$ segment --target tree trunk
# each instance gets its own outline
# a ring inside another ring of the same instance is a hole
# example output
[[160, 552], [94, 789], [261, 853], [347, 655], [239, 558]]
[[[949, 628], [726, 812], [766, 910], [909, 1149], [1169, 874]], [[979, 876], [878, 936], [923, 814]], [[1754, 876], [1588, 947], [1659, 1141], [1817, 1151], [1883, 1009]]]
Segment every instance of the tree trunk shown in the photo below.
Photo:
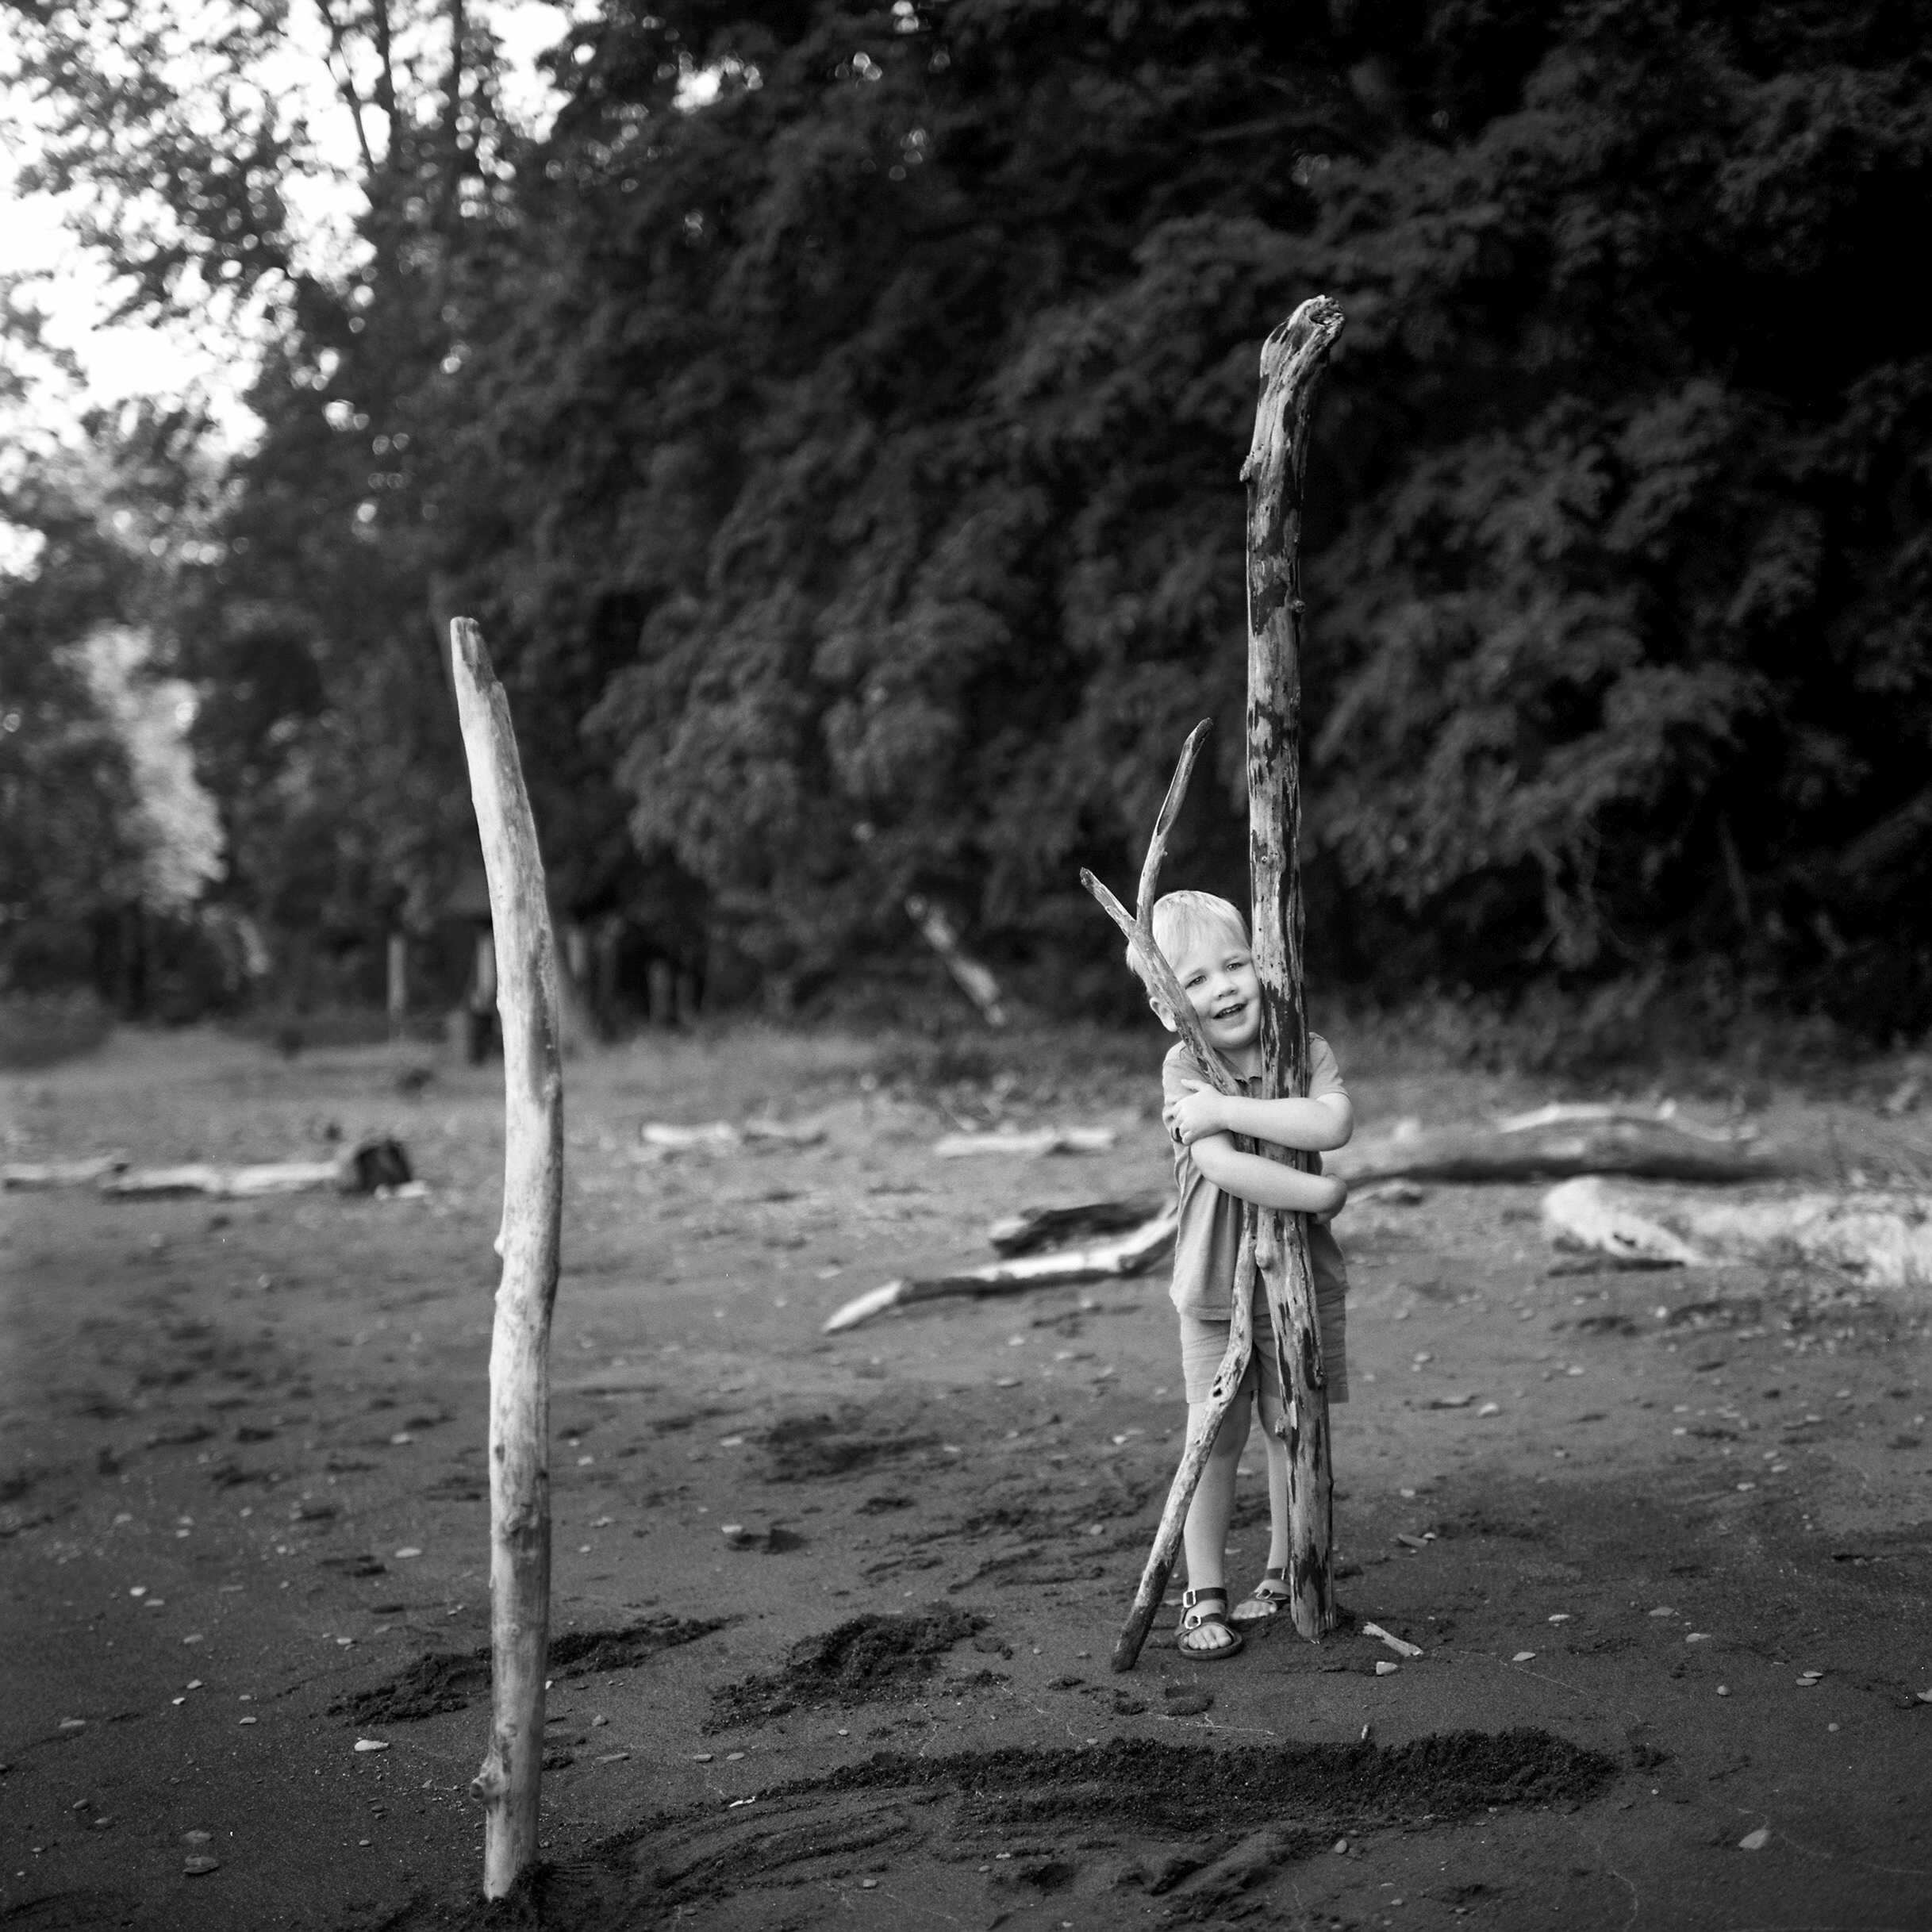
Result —
[[[1261, 389], [1250, 452], [1242, 474], [1247, 487], [1248, 697], [1246, 718], [1253, 946], [1262, 992], [1263, 1096], [1306, 1096], [1309, 1047], [1304, 988], [1304, 911], [1299, 860], [1300, 691], [1300, 657], [1304, 626], [1298, 551], [1310, 409], [1331, 347], [1343, 324], [1339, 307], [1319, 296], [1304, 303], [1266, 341], [1261, 358]], [[1256, 1262], [1267, 1293], [1287, 1404], [1283, 1431], [1289, 1449], [1290, 1545], [1287, 1579], [1296, 1629], [1311, 1640], [1327, 1634], [1336, 1620], [1331, 1565], [1332, 1476], [1327, 1401], [1304, 1216], [1252, 1209]], [[1262, 1151], [1307, 1168], [1308, 1157], [1263, 1145]]]
[[501, 1278], [497, 1295], [490, 1367], [490, 1435], [493, 1699], [490, 1748], [472, 1788], [486, 1807], [484, 1894], [501, 1898], [536, 1854], [544, 1728], [551, 1548], [547, 1460], [549, 1327], [559, 1268], [563, 1134], [557, 965], [540, 855], [505, 694], [476, 624], [460, 617], [451, 623], [451, 655], [461, 728], [485, 862], [496, 948], [505, 1081], [505, 1150]]

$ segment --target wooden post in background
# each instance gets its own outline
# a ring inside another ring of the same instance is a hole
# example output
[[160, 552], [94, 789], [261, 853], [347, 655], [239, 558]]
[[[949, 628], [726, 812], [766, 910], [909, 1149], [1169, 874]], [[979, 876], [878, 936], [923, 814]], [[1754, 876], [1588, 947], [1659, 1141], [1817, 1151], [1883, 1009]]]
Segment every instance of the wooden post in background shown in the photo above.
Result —
[[559, 1267], [563, 1137], [557, 962], [540, 854], [506, 701], [477, 624], [461, 617], [451, 621], [450, 663], [488, 883], [505, 1079], [505, 1152], [500, 1285], [497, 1293], [490, 1373], [490, 1456], [492, 1707], [489, 1750], [471, 1789], [486, 1806], [484, 1895], [501, 1898], [536, 1854], [544, 1733], [551, 1553], [548, 1454], [548, 1333]]
[[407, 967], [409, 943], [405, 932], [393, 929], [388, 936], [386, 954], [386, 1005], [390, 1036], [392, 1040], [401, 1039], [406, 1029], [409, 1002]]
[[[1242, 474], [1247, 489], [1248, 705], [1246, 716], [1253, 947], [1262, 992], [1263, 1096], [1302, 1096], [1308, 1093], [1308, 1043], [1304, 984], [1304, 912], [1298, 853], [1300, 825], [1300, 651], [1304, 628], [1298, 554], [1309, 418], [1315, 395], [1344, 317], [1333, 301], [1319, 296], [1301, 304], [1264, 344], [1253, 443]], [[1250, 1209], [1256, 1262], [1267, 1293], [1287, 1402], [1285, 1433], [1289, 1450], [1290, 1544], [1287, 1576], [1294, 1625], [1304, 1638], [1318, 1638], [1334, 1627], [1331, 1444], [1304, 1216]], [[1309, 1157], [1262, 1144], [1258, 1150], [1307, 1166]]]

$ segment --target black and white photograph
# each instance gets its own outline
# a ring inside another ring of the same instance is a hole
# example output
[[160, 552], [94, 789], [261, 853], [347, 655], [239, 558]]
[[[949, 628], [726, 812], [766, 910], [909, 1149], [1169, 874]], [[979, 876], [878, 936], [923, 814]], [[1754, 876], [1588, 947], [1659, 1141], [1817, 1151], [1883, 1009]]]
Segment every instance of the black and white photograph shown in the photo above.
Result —
[[26, 1932], [1932, 1932], [1932, 330], [1911, 264], [1932, 235], [1932, 0], [0, 0], [0, 1926]]

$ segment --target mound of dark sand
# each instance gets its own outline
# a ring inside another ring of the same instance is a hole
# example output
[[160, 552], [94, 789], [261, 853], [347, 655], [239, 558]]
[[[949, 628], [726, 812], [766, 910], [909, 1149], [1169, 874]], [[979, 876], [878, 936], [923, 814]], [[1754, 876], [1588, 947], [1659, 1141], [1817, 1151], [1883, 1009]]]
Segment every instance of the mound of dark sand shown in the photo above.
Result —
[[965, 1817], [976, 1825], [1035, 1825], [1093, 1817], [1156, 1835], [1186, 1834], [1318, 1817], [1347, 1825], [1358, 1819], [1456, 1819], [1504, 1805], [1577, 1805], [1619, 1769], [1615, 1760], [1538, 1730], [1433, 1734], [1400, 1746], [1296, 1746], [1238, 1748], [1212, 1752], [1142, 1739], [1116, 1739], [1103, 1746], [1075, 1751], [1014, 1749], [928, 1758], [885, 1752], [797, 1791], [939, 1788], [958, 1794]]
[[766, 1481], [781, 1482], [831, 1478], [867, 1469], [881, 1462], [937, 1445], [937, 1435], [864, 1434], [862, 1417], [855, 1414], [841, 1419], [818, 1415], [783, 1419], [766, 1433], [763, 1442], [770, 1459]]
[[914, 1694], [934, 1673], [942, 1656], [954, 1644], [982, 1629], [986, 1619], [948, 1604], [936, 1604], [908, 1614], [866, 1614], [797, 1642], [778, 1673], [752, 1675], [713, 1691], [707, 1732], [762, 1723], [799, 1707], [816, 1708], [902, 1700]]
[[[488, 1692], [490, 1678], [490, 1652], [486, 1646], [467, 1652], [433, 1652], [420, 1657], [386, 1683], [332, 1703], [328, 1714], [344, 1715], [362, 1726], [415, 1722], [444, 1711], [461, 1709]], [[551, 1637], [548, 1671], [552, 1678], [568, 1678], [630, 1668], [657, 1653], [694, 1641], [724, 1627], [728, 1619], [682, 1619], [665, 1615], [624, 1629], [561, 1632]]]
[[713, 1800], [640, 1822], [566, 1867], [536, 1867], [494, 1917], [474, 1903], [452, 1919], [422, 1911], [391, 1921], [392, 1932], [422, 1932], [436, 1926], [569, 1926], [573, 1932], [616, 1932], [695, 1907], [728, 1907], [748, 1924], [808, 1922], [790, 1916], [803, 1886], [841, 1884], [889, 1857], [901, 1884], [922, 1884], [932, 1903], [963, 1903], [962, 1868], [996, 1846], [1015, 1848], [1006, 1879], [1031, 1895], [1062, 1894], [1100, 1878], [1112, 1923], [1138, 1922], [1144, 1909], [1123, 1893], [1162, 1900], [1158, 1915], [1168, 1923], [1225, 1926], [1233, 1917], [1269, 1923], [1267, 1888], [1342, 1836], [1472, 1817], [1489, 1808], [1574, 1807], [1596, 1795], [1620, 1769], [1615, 1761], [1538, 1730], [1435, 1734], [1394, 1747], [1330, 1745], [1219, 1750], [1121, 1739], [1097, 1749], [1001, 1750], [928, 1757], [895, 1753], [761, 1793], [755, 1806], [720, 1811]]

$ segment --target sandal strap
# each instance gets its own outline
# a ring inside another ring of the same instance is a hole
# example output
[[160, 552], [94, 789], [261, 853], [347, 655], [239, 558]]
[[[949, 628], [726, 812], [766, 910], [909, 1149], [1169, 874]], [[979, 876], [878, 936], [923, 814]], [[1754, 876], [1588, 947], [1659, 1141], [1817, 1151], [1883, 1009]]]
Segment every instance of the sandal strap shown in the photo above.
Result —
[[1184, 1608], [1191, 1609], [1199, 1604], [1216, 1600], [1225, 1604], [1228, 1600], [1227, 1592], [1223, 1586], [1204, 1586], [1199, 1588], [1191, 1588], [1182, 1592], [1181, 1604]]

